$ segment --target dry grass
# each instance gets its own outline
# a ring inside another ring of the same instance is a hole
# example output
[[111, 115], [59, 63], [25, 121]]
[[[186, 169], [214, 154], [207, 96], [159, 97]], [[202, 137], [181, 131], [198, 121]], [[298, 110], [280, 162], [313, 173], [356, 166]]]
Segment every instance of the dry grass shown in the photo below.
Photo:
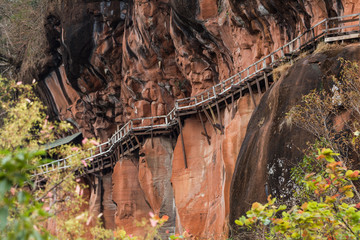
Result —
[[320, 42], [317, 46], [316, 50], [314, 51], [315, 55], [317, 53], [326, 52], [324, 51], [334, 50], [342, 48], [343, 47], [339, 44], [337, 43], [333, 43], [329, 44], [331, 43]]
[[297, 61], [306, 57], [310, 55], [310, 51], [304, 51], [306, 52], [301, 52], [299, 56], [296, 58], [295, 57], [295, 61]]
[[289, 69], [292, 65], [289, 61], [288, 63], [283, 64], [273, 70], [273, 79], [275, 82], [279, 80]]

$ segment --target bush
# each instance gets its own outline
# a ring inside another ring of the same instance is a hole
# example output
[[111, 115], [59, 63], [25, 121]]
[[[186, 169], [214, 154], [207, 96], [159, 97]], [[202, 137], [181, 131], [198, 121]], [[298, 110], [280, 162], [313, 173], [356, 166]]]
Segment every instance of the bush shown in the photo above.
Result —
[[[320, 161], [320, 164], [326, 164], [326, 170], [319, 173], [314, 172], [307, 174], [303, 180], [303, 186], [311, 197], [317, 201], [313, 200], [304, 202], [300, 205], [296, 205], [287, 211], [287, 206], [283, 205], [275, 206], [276, 199], [269, 197], [268, 202], [264, 205], [256, 202], [252, 204], [252, 208], [243, 216], [234, 222], [240, 226], [245, 226], [249, 229], [254, 230], [257, 237], [263, 239], [350, 239], [357, 239], [360, 234], [360, 197], [354, 195], [355, 188], [352, 181], [359, 179], [360, 170], [349, 170], [345, 167], [343, 162], [334, 160], [335, 153], [332, 150], [323, 148], [318, 154], [316, 161]], [[350, 204], [354, 200], [358, 204]]]
[[[358, 166], [360, 139], [359, 125], [360, 109], [360, 76], [358, 64], [340, 58], [341, 70], [339, 78], [332, 76], [333, 86], [329, 91], [322, 89], [318, 91], [314, 90], [302, 98], [302, 104], [294, 107], [287, 115], [287, 123], [296, 125], [314, 135], [317, 139], [316, 143], [311, 145], [302, 162], [292, 169], [292, 179], [296, 185], [293, 196], [295, 202], [292, 206], [276, 205], [276, 199], [269, 197], [267, 204], [253, 203], [252, 208], [243, 216], [236, 220], [236, 224], [240, 226], [251, 235], [259, 239], [359, 239], [360, 233], [360, 196], [353, 182], [359, 179], [360, 170], [351, 170], [354, 166]], [[316, 153], [316, 149], [321, 149]]]

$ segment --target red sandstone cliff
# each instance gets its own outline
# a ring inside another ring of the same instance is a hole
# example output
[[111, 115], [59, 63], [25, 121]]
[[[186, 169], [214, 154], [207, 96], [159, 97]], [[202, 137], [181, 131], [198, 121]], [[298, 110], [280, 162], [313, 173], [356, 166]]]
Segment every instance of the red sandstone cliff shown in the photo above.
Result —
[[[165, 114], [172, 109], [175, 99], [193, 95], [236, 73], [298, 35], [302, 31], [326, 17], [360, 12], [359, 0], [318, 0], [314, 1], [286, 0], [274, 1], [196, 0], [106, 1], [64, 0], [50, 8], [46, 27], [53, 60], [49, 68], [34, 77], [41, 77], [38, 91], [53, 117], [72, 122], [87, 137], [97, 137], [105, 141], [120, 126], [131, 118]], [[240, 149], [261, 138], [260, 130], [272, 135], [268, 121], [249, 126], [247, 139], [245, 135], [249, 120], [255, 108], [250, 96], [246, 95], [236, 103], [234, 109], [222, 109], [221, 116], [226, 129], [223, 136], [208, 122], [204, 123], [211, 140], [209, 145], [204, 134], [198, 117], [185, 118], [183, 131], [188, 168], [184, 168], [181, 141], [160, 137], [145, 142], [137, 155], [131, 156], [118, 162], [114, 170], [102, 183], [105, 197], [102, 203], [107, 227], [122, 226], [133, 232], [141, 231], [133, 226], [133, 220], [146, 217], [149, 211], [169, 215], [170, 219], [165, 227], [169, 232], [188, 230], [196, 236], [219, 239], [228, 233], [227, 221], [230, 213], [231, 221], [247, 207], [249, 202], [264, 197], [263, 185], [266, 181], [264, 159], [258, 171], [251, 170], [255, 163], [251, 160], [275, 141], [271, 138], [257, 143], [257, 148], [248, 148], [239, 155]], [[302, 86], [299, 79], [288, 84], [299, 87], [295, 94], [298, 100], [305, 91], [300, 90]], [[277, 99], [276, 91], [283, 83], [278, 83], [268, 95], [275, 94], [273, 102]], [[271, 102], [263, 99], [257, 111]], [[236, 172], [232, 189], [230, 184], [235, 168]], [[317, 78], [308, 78], [309, 82], [316, 84]], [[276, 147], [280, 152], [283, 142], [278, 142]], [[262, 94], [256, 94], [256, 100], [259, 104]], [[294, 74], [299, 74], [304, 69], [297, 69]], [[272, 117], [270, 111], [264, 119]], [[292, 97], [291, 93], [283, 99]]]

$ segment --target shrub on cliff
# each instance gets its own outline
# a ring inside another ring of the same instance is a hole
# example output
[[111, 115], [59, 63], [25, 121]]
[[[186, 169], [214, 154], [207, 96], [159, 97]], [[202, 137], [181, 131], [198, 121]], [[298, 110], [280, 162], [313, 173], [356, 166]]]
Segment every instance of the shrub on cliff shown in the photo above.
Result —
[[[75, 192], [80, 183], [75, 182], [74, 172], [81, 169], [83, 163], [79, 160], [88, 154], [82, 151], [82, 147], [76, 147], [69, 145], [49, 151], [48, 155], [66, 156], [78, 151], [77, 157], [73, 159], [72, 166], [68, 171], [56, 173], [47, 176], [46, 184], [40, 188], [32, 182], [39, 180], [31, 177], [32, 172], [39, 164], [47, 161], [42, 157], [44, 144], [52, 141], [60, 134], [65, 132], [70, 128], [69, 124], [62, 122], [56, 123], [48, 121], [47, 117], [44, 113], [44, 108], [33, 92], [32, 86], [27, 85], [0, 77], [0, 86], [2, 90], [0, 94], [1, 103], [0, 108], [0, 223], [0, 239], [41, 239], [50, 237], [40, 226], [45, 226], [45, 221], [49, 215], [53, 217], [55, 212], [63, 207], [62, 203], [66, 203], [73, 212], [77, 211], [80, 205], [85, 201], [81, 196], [73, 195], [71, 201], [66, 200], [70, 192]], [[87, 148], [94, 146], [90, 141], [83, 146]], [[50, 196], [54, 193], [58, 194], [56, 200]], [[75, 217], [70, 214], [66, 218]]]
[[[314, 200], [305, 201], [300, 205], [293, 206], [288, 211], [286, 205], [275, 206], [276, 199], [269, 197], [267, 204], [253, 203], [251, 210], [234, 222], [240, 226], [245, 226], [255, 231], [257, 238], [268, 239], [358, 239], [360, 232], [360, 199], [352, 181], [359, 179], [359, 170], [354, 171], [347, 169], [342, 161], [336, 161], [333, 157], [337, 155], [332, 150], [323, 148], [319, 153], [316, 160], [321, 165], [325, 167], [323, 172], [306, 174], [302, 182], [303, 187], [305, 188], [309, 198]], [[354, 192], [357, 193], [355, 197]]]
[[[351, 169], [359, 166], [359, 151], [360, 101], [360, 77], [359, 68], [357, 63], [340, 59], [341, 70], [339, 78], [332, 77], [333, 86], [326, 90], [313, 91], [304, 97], [302, 105], [295, 106], [288, 114], [287, 119], [288, 124], [293, 124], [315, 135], [317, 142], [312, 145], [302, 161], [292, 171], [292, 179], [296, 186], [294, 192], [293, 197], [295, 204], [291, 206], [277, 205], [275, 199], [269, 198], [267, 204], [254, 203], [248, 212], [237, 220], [236, 224], [246, 228], [249, 234], [261, 239], [359, 239], [360, 233], [360, 195], [353, 181], [358, 180], [360, 171]], [[315, 152], [318, 148], [323, 149], [316, 154]]]
[[[84, 139], [81, 146], [66, 145], [44, 152], [43, 145], [52, 141], [71, 127], [65, 122], [51, 123], [44, 113], [45, 109], [33, 93], [33, 87], [22, 83], [0, 77], [0, 99], [1, 103], [0, 108], [0, 239], [84, 239], [88, 238], [101, 239], [150, 239], [159, 238], [158, 230], [167, 220], [167, 216], [160, 217], [152, 214], [149, 219], [144, 219], [137, 224], [146, 230], [146, 235], [139, 237], [126, 233], [123, 229], [119, 228], [114, 231], [102, 228], [100, 219], [101, 215], [97, 216], [92, 215], [88, 210], [87, 196], [85, 196], [85, 192], [88, 187], [81, 178], [76, 177], [83, 172], [83, 167], [92, 163], [81, 160], [89, 156], [89, 151], [82, 151], [86, 149], [90, 149], [99, 143], [94, 140]], [[68, 163], [71, 167], [62, 171], [55, 171], [35, 177], [30, 176], [38, 166], [51, 160], [44, 159], [45, 154], [49, 156], [64, 157], [71, 155], [73, 156]], [[184, 236], [172, 236], [172, 239], [180, 239]], [[33, 182], [43, 182], [37, 185]], [[52, 230], [50, 235], [47, 230]]]

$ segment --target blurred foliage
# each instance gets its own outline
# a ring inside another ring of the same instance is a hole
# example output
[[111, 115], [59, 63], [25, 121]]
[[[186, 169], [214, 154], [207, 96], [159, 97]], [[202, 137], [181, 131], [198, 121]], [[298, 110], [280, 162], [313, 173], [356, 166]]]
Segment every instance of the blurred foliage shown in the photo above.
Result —
[[32, 164], [29, 164], [33, 158], [43, 155], [43, 151], [16, 150], [12, 152], [8, 151], [1, 151], [0, 154], [2, 156], [0, 160], [0, 238], [5, 240], [22, 239], [48, 239], [49, 235], [46, 230], [44, 230], [41, 224], [48, 216], [48, 213], [43, 209], [43, 205], [39, 202], [35, 201], [28, 188], [29, 174], [30, 170], [36, 167]]

